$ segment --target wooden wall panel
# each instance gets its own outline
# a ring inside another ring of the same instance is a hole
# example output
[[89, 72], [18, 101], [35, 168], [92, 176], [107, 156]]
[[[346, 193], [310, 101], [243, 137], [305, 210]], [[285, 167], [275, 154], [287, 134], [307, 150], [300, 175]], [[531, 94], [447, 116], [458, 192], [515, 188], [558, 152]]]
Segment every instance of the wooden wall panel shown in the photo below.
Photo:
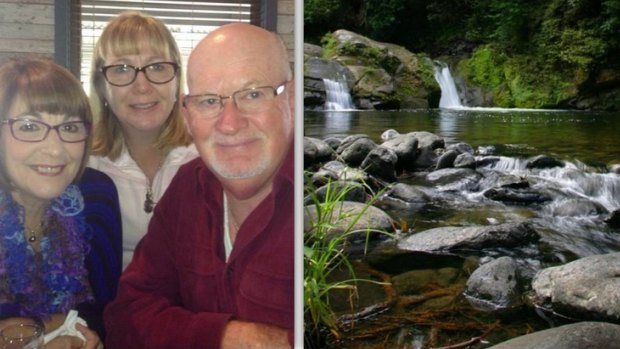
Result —
[[0, 0], [0, 63], [11, 57], [16, 56], [32, 54], [53, 58], [54, 52], [54, 0]]
[[278, 0], [277, 21], [277, 32], [282, 38], [288, 49], [289, 53], [289, 60], [293, 63], [294, 57], [294, 16], [295, 0]]

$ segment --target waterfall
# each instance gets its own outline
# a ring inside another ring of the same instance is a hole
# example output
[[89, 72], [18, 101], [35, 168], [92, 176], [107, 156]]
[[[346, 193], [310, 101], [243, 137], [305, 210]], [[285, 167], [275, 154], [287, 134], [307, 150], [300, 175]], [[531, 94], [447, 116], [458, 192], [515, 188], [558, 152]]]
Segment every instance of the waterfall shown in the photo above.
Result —
[[326, 95], [325, 110], [350, 110], [355, 109], [350, 95], [346, 81], [337, 81], [329, 79], [323, 79], [325, 87]]
[[441, 96], [439, 106], [441, 108], [458, 108], [463, 107], [458, 94], [454, 80], [452, 76], [449, 68], [447, 64], [440, 62], [436, 61], [434, 74], [436, 79], [440, 86], [441, 90]]

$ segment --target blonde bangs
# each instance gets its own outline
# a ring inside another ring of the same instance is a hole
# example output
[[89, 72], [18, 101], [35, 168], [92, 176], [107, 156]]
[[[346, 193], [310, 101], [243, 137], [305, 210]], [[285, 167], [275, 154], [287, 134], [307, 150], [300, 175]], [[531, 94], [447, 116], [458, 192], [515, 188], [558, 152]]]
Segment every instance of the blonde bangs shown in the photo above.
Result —
[[148, 52], [162, 57], [167, 60], [171, 60], [180, 65], [180, 57], [177, 52], [176, 42], [167, 29], [162, 23], [144, 15], [138, 12], [127, 12], [122, 14], [112, 22], [108, 26], [99, 39], [99, 45], [97, 55], [103, 60], [111, 56], [117, 56], [138, 55], [147, 51], [154, 51]]

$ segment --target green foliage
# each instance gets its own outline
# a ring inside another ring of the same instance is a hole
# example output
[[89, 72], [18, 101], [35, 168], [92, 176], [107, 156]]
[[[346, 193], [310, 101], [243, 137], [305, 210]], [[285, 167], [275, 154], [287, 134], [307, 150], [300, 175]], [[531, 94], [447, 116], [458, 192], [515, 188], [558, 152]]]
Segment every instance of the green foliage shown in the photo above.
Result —
[[492, 1], [472, 1], [468, 2], [467, 16], [465, 16], [464, 30], [462, 32], [468, 40], [476, 41], [486, 43], [492, 42], [497, 46], [508, 48], [515, 47], [520, 47], [526, 39], [528, 30], [526, 14], [528, 11], [528, 1], [515, 2], [510, 0], [496, 0]]
[[614, 40], [609, 40], [604, 37], [597, 23], [600, 19], [598, 15], [592, 12], [591, 6], [583, 0], [566, 2], [554, 0], [548, 8], [539, 32], [533, 37], [536, 44], [536, 52], [542, 56], [546, 57], [547, 61], [559, 68], [570, 66], [588, 71], [594, 67], [599, 61], [604, 60], [606, 55], [610, 54]]
[[361, 64], [373, 67], [382, 68], [391, 74], [395, 73], [401, 63], [398, 58], [387, 54], [386, 52], [374, 46], [356, 45], [350, 42], [339, 43], [333, 33], [327, 33], [321, 40], [321, 44], [323, 48], [323, 58], [333, 58], [337, 56], [344, 57], [354, 57]]
[[317, 24], [321, 18], [331, 18], [338, 15], [338, 10], [340, 6], [341, 1], [335, 0], [306, 0], [304, 6], [304, 23], [313, 24]]
[[504, 64], [508, 57], [502, 52], [493, 47], [488, 45], [480, 48], [475, 51], [470, 59], [465, 61], [464, 66], [461, 67], [461, 72], [464, 74], [465, 78], [473, 84], [491, 89], [494, 89], [501, 85], [505, 80], [504, 71]]
[[397, 92], [396, 98], [404, 99], [408, 96], [425, 97], [427, 96], [420, 96], [420, 89], [432, 94], [434, 93], [441, 97], [441, 90], [434, 76], [434, 69], [432, 61], [430, 58], [422, 54], [418, 55], [417, 54], [418, 62], [415, 69], [403, 69], [399, 74], [396, 82]]
[[584, 30], [578, 30], [567, 28], [562, 33], [558, 44], [559, 48], [558, 57], [563, 62], [585, 68], [587, 68], [602, 58], [606, 51], [607, 47], [606, 43], [599, 38], [596, 37], [592, 29]]
[[[557, 105], [559, 97], [563, 92], [563, 83], [560, 76], [551, 70], [542, 70], [535, 68], [535, 61], [533, 61], [526, 56], [516, 56], [507, 61], [504, 68], [506, 79], [506, 86], [510, 92], [511, 100], [511, 105], [522, 108], [542, 108], [551, 105]], [[536, 86], [535, 90], [531, 86]]]
[[[436, 0], [438, 1], [430, 1], [422, 7], [427, 14], [426, 16], [428, 23], [429, 33], [432, 37], [433, 42], [428, 44], [440, 46], [449, 45], [455, 41], [466, 40], [478, 41], [482, 35], [479, 29], [483, 29], [486, 25], [478, 25], [482, 18], [478, 16], [474, 17], [475, 13], [469, 1]], [[470, 31], [463, 30], [469, 27], [476, 28], [476, 30]], [[425, 47], [420, 50], [427, 50]]]
[[334, 57], [338, 55], [338, 43], [333, 33], [326, 33], [321, 39], [321, 45], [323, 48], [323, 58], [329, 59]]
[[[606, 0], [602, 2], [602, 8], [603, 20], [601, 21], [600, 28], [602, 32], [605, 36], [610, 38], [614, 37], [617, 39], [618, 34], [620, 31], [620, 0]], [[618, 46], [618, 40], [615, 40], [617, 48]]]
[[306, 0], [304, 3], [304, 36], [306, 42], [318, 44], [321, 38], [325, 33], [334, 31], [338, 29], [347, 29], [355, 32], [362, 33], [363, 24], [366, 17], [366, 0]]
[[[553, 106], [554, 101], [561, 102], [576, 96], [575, 89], [580, 89], [580, 95], [587, 94], [592, 82], [607, 71], [619, 71], [618, 54], [620, 47], [620, 0], [432, 0], [309, 0], [305, 6], [315, 7], [306, 14], [314, 19], [306, 24], [306, 32], [324, 15], [330, 17], [317, 29], [323, 33], [337, 29], [347, 29], [376, 40], [403, 46], [412, 52], [424, 52], [434, 57], [446, 55], [472, 56], [463, 69], [469, 82], [493, 93], [495, 104], [499, 106]], [[376, 65], [392, 72], [396, 66], [390, 61], [375, 61]], [[364, 59], [367, 63], [377, 56], [371, 52], [363, 52]], [[327, 3], [322, 11], [331, 11], [319, 15], [318, 4]], [[526, 60], [531, 66], [521, 65]]]
[[335, 19], [340, 16], [341, 10], [341, 1], [337, 0], [306, 0], [304, 4], [304, 21], [305, 41], [308, 42], [317, 43], [318, 39], [322, 37], [325, 32], [325, 27]]
[[471, 59], [463, 61], [458, 70], [469, 82], [485, 88], [493, 93], [495, 105], [502, 107], [539, 108], [555, 106], [564, 101], [569, 99], [577, 94], [576, 86], [581, 82], [574, 77], [584, 75], [573, 69], [558, 69], [545, 63], [544, 59], [539, 56], [523, 55], [514, 55], [510, 56], [500, 53], [498, 49], [490, 46], [485, 46], [475, 51], [472, 55]]
[[510, 46], [520, 47], [527, 41], [528, 33], [528, 19], [526, 16], [527, 9], [522, 6], [525, 3], [515, 2], [511, 0], [503, 2], [503, 1], [492, 2], [491, 10], [488, 15], [490, 23], [494, 23], [491, 30], [490, 39], [499, 44], [505, 47], [512, 47]]
[[479, 45], [493, 44], [509, 53], [541, 54], [553, 63], [564, 64], [591, 65], [598, 60], [612, 60], [620, 44], [620, 0], [546, 0], [542, 1], [536, 0], [436, 0], [432, 1], [416, 0], [307, 0], [304, 5], [305, 27], [306, 37], [312, 37], [314, 32], [326, 33], [338, 29], [348, 29], [376, 40], [402, 45], [413, 52], [429, 52], [453, 48], [457, 42], [470, 42]]
[[[339, 331], [336, 314], [330, 304], [330, 292], [337, 290], [344, 290], [348, 292], [352, 303], [357, 295], [357, 282], [361, 281], [374, 282], [369, 280], [360, 280], [355, 277], [355, 273], [345, 251], [349, 236], [360, 234], [353, 228], [358, 220], [364, 215], [365, 209], [354, 215], [341, 211], [341, 204], [348, 192], [355, 187], [351, 185], [341, 186], [328, 182], [323, 200], [319, 198], [314, 187], [307, 178], [305, 192], [310, 196], [312, 203], [316, 208], [316, 219], [310, 222], [311, 227], [309, 231], [305, 233], [304, 244], [304, 315], [306, 336], [317, 337], [322, 327], [326, 329], [335, 336], [339, 337]], [[334, 227], [334, 223], [343, 219], [350, 219], [350, 222], [342, 234], [329, 234]], [[334, 280], [333, 273], [345, 269], [352, 278], [347, 280]], [[377, 196], [374, 196], [366, 205], [366, 209], [373, 204]], [[370, 228], [365, 230], [367, 242], [372, 231]]]
[[405, 2], [401, 0], [368, 0], [369, 7], [373, 10], [368, 12], [367, 24], [367, 28], [371, 36], [380, 39], [390, 37], [401, 19], [400, 15], [404, 8]]

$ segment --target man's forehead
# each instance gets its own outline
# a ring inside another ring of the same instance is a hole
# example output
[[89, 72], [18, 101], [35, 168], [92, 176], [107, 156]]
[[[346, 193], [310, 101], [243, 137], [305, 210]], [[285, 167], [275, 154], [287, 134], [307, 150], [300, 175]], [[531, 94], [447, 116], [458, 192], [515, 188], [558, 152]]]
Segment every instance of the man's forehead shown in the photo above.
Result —
[[197, 60], [190, 62], [188, 69], [188, 76], [187, 80], [189, 85], [210, 85], [216, 83], [220, 84], [224, 80], [229, 83], [236, 83], [254, 80], [259, 81], [270, 81], [278, 71], [272, 62], [265, 56], [233, 56], [229, 57], [223, 56], [219, 60], [209, 59], [201, 61]]

